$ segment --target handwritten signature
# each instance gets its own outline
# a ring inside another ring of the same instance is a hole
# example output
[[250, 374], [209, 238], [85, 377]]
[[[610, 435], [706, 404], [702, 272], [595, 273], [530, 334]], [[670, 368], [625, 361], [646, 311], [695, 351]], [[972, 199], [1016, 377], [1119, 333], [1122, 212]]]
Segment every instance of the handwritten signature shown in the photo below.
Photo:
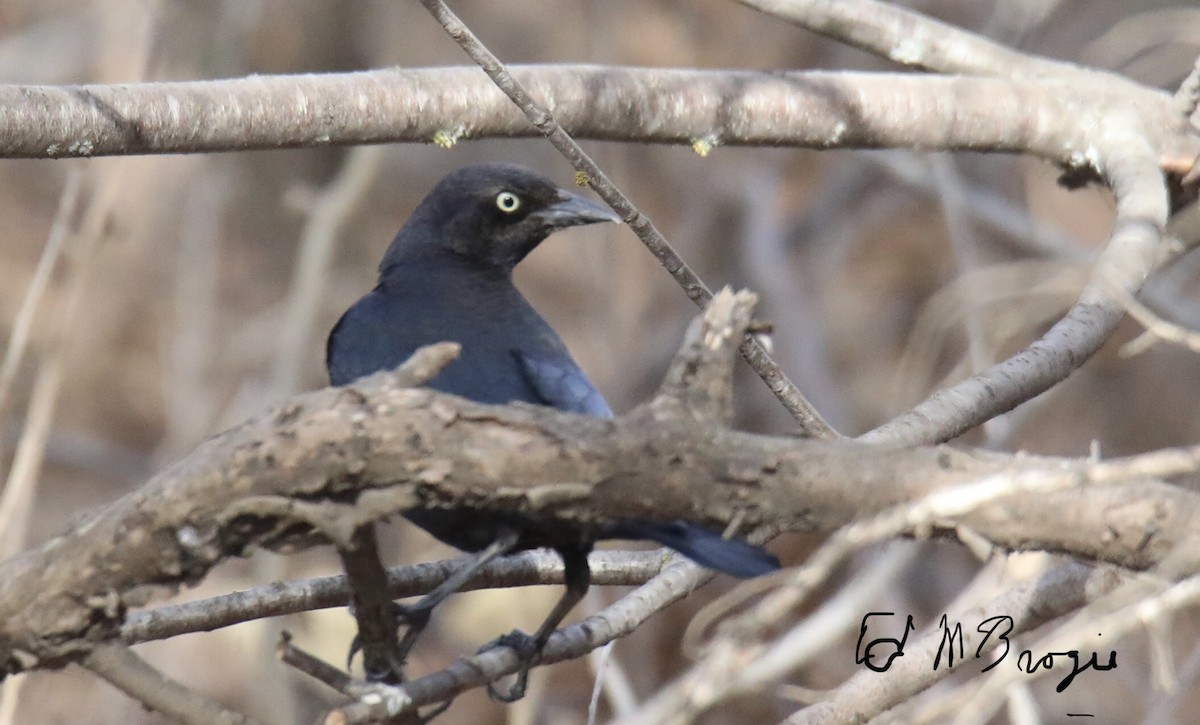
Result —
[[[895, 612], [870, 612], [863, 616], [856, 648], [855, 662], [877, 672], [885, 672], [891, 667], [895, 659], [903, 656], [909, 634], [916, 629], [911, 615], [907, 615], [900, 637], [868, 636], [868, 628], [886, 626], [880, 619], [895, 617]], [[1070, 670], [1058, 683], [1055, 690], [1060, 693], [1066, 690], [1078, 675], [1088, 670], [1107, 671], [1117, 668], [1117, 654], [1115, 650], [1108, 652], [1107, 663], [1101, 663], [1095, 651], [1084, 662], [1078, 650], [1045, 653], [1037, 657], [1028, 648], [1017, 655], [1017, 668], [1031, 675], [1042, 669], [1051, 670], [1058, 663], [1069, 661]], [[1006, 615], [998, 615], [982, 620], [974, 630], [984, 636], [974, 651], [974, 658], [978, 660], [994, 638], [1003, 649], [997, 657], [980, 672], [986, 672], [1000, 665], [1009, 656], [1012, 646], [1008, 636], [1013, 630], [1013, 617]], [[944, 614], [939, 623], [943, 635], [931, 667], [936, 672], [945, 660], [945, 667], [954, 667], [955, 657], [963, 661], [965, 650], [962, 622], [951, 623]]]

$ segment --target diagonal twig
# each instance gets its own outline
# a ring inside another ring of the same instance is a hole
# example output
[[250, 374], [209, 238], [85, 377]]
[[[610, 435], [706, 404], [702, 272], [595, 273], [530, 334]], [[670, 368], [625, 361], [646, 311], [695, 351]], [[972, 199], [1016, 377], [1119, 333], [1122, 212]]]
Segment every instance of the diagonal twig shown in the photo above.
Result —
[[[1040, 57], [1014, 50], [980, 35], [893, 4], [871, 0], [737, 0], [742, 4], [803, 27], [813, 32], [888, 59], [905, 67], [939, 73], [1014, 78], [1070, 79], [1094, 78], [1102, 73], [1070, 62]], [[1117, 75], [1104, 75], [1106, 79], [1122, 85], [1130, 83]]]
[[377, 146], [356, 146], [347, 152], [339, 172], [321, 191], [310, 211], [300, 241], [300, 255], [293, 272], [280, 340], [273, 366], [271, 397], [273, 401], [292, 395], [301, 390], [303, 366], [320, 306], [329, 267], [342, 229], [361, 203], [378, 174], [384, 148]]
[[[441, 0], [421, 0], [423, 4], [448, 33], [543, 134], [587, 180], [601, 198], [612, 207], [679, 284], [689, 299], [702, 308], [710, 301], [712, 292], [633, 202], [613, 184], [595, 162], [555, 120], [549, 110], [537, 102], [509, 72], [504, 65]], [[804, 436], [827, 439], [840, 437], [786, 376], [757, 339], [747, 334], [738, 350], [801, 426], [801, 432]]]
[[227, 709], [157, 671], [131, 650], [123, 645], [108, 643], [98, 645], [80, 664], [149, 708], [187, 725], [253, 725], [256, 721], [239, 713]]
[[863, 442], [913, 445], [944, 442], [1050, 389], [1089, 360], [1112, 335], [1126, 310], [1112, 292], [1113, 286], [1135, 294], [1148, 275], [1181, 250], [1168, 253], [1161, 243], [1168, 230], [1169, 207], [1165, 179], [1158, 166], [1156, 153], [1143, 135], [1138, 121], [1126, 115], [1115, 114], [1094, 133], [1095, 153], [1117, 200], [1117, 216], [1108, 243], [1098, 260], [1090, 280], [1071, 309], [1043, 335], [1015, 355], [951, 387], [940, 390], [919, 405], [858, 438]]
[[1176, 121], [1179, 125], [1180, 130], [1187, 131], [1191, 126], [1191, 119], [1200, 103], [1200, 57], [1198, 57], [1194, 66], [1172, 98], [1172, 104], [1175, 108], [1177, 115]]
[[[630, 633], [652, 616], [708, 581], [715, 573], [680, 558], [666, 568], [661, 574], [606, 608], [581, 622], [564, 628], [552, 635], [542, 654], [539, 666], [580, 657]], [[444, 669], [396, 687], [379, 686], [371, 691], [371, 697], [335, 712], [346, 715], [345, 721], [362, 722], [369, 717], [408, 711], [423, 705], [444, 702], [460, 693], [517, 671], [521, 665], [515, 652], [502, 646], [470, 658], [461, 658]]]
[[13, 384], [27, 349], [36, 315], [56, 264], [63, 249], [77, 205], [84, 176], [82, 169], [78, 167], [70, 167], [67, 173], [66, 180], [52, 226], [28, 289], [12, 324], [12, 329], [0, 367], [0, 426], [4, 421]]

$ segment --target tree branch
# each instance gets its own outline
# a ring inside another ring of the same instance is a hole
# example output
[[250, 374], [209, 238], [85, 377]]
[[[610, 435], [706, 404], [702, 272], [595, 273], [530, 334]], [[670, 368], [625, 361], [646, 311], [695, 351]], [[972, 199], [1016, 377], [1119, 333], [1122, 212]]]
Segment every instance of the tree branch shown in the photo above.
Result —
[[[539, 660], [539, 666], [580, 657], [633, 631], [652, 615], [680, 599], [710, 579], [714, 573], [685, 560], [677, 560], [650, 581], [603, 610], [579, 623], [563, 628], [551, 636]], [[518, 670], [520, 663], [515, 652], [508, 648], [496, 648], [468, 658], [461, 658], [442, 670], [395, 687], [379, 687], [370, 692], [371, 697], [332, 713], [329, 720], [347, 722], [367, 722], [388, 714], [406, 711], [425, 705], [444, 701], [466, 690], [484, 685]]]
[[[127, 614], [120, 631], [120, 640], [127, 645], [164, 639], [192, 632], [210, 631], [246, 621], [347, 605], [350, 600], [351, 590], [343, 574], [266, 585], [214, 597]], [[538, 585], [560, 585], [564, 583], [562, 559], [550, 551], [536, 550], [501, 558], [487, 565], [463, 586], [462, 591]], [[661, 552], [596, 551], [588, 557], [594, 585], [633, 586], [642, 584], [661, 571], [668, 558]], [[461, 563], [457, 558], [388, 569], [388, 592], [396, 599], [421, 595], [433, 589], [451, 575]]]
[[1036, 78], [1064, 80], [1071, 77], [1094, 78], [1102, 75], [1109, 83], [1120, 86], [1133, 86], [1128, 80], [1115, 75], [1104, 74], [1073, 64], [1034, 56], [1013, 50], [974, 33], [893, 4], [871, 0], [739, 0], [742, 4], [801, 26], [826, 37], [849, 44], [909, 68], [940, 73], [1011, 78]]
[[[1028, 152], [1064, 165], [1088, 148], [1078, 127], [1081, 108], [1101, 105], [1090, 86], [1058, 82], [840, 72], [796, 72], [710, 71], [577, 65], [512, 66], [512, 75], [533, 96], [544, 99], [560, 125], [575, 138], [689, 144], [702, 139], [713, 145], [777, 145], [816, 148], [896, 148]], [[189, 153], [393, 142], [451, 143], [485, 137], [527, 137], [539, 134], [485, 75], [474, 68], [454, 67], [293, 76], [261, 76], [232, 80], [72, 86], [0, 86], [0, 158], [52, 158], [159, 153]], [[1125, 99], [1147, 118], [1147, 128], [1157, 135], [1176, 114], [1167, 94], [1141, 88]]]
[[[1187, 490], [1146, 481], [1196, 471], [1200, 447], [1102, 463], [966, 452], [941, 447], [904, 450], [849, 443], [832, 444], [748, 434], [649, 413], [646, 406], [612, 422], [534, 406], [484, 406], [428, 390], [407, 389], [416, 369], [444, 362], [455, 346], [439, 346], [422, 351], [396, 373], [383, 373], [350, 386], [307, 394], [207, 441], [191, 455], [57, 539], [0, 565], [0, 659], [8, 672], [60, 665], [87, 654], [95, 642], [118, 639], [126, 609], [145, 603], [156, 591], [196, 581], [218, 562], [257, 546], [307, 547], [319, 540], [312, 531], [343, 542], [358, 526], [415, 507], [455, 506], [573, 520], [584, 526], [624, 518], [694, 521], [718, 529], [738, 517], [747, 528], [834, 530], [849, 521], [942, 490], [945, 504], [921, 531], [952, 530], [959, 522], [1002, 546], [1064, 551], [1133, 568], [1149, 567], [1191, 536], [1200, 496]], [[973, 481], [990, 495], [954, 496], [951, 487]], [[995, 486], [1015, 476], [1007, 497]]]
[[908, 412], [861, 437], [863, 441], [880, 443], [925, 444], [945, 441], [1032, 398], [1060, 382], [1090, 358], [1112, 334], [1126, 310], [1113, 288], [1134, 295], [1151, 272], [1170, 258], [1163, 242], [1170, 211], [1165, 177], [1158, 167], [1159, 156], [1148, 142], [1138, 117], [1115, 113], [1091, 134], [1095, 145], [1090, 149], [1095, 163], [1112, 186], [1117, 200], [1117, 220], [1110, 238], [1076, 304], [1048, 332], [1016, 355], [947, 389], [941, 390]]
[[226, 709], [217, 703], [201, 696], [190, 689], [164, 676], [125, 646], [111, 643], [97, 645], [82, 661], [82, 665], [147, 707], [185, 725], [254, 725], [255, 721], [243, 715]]

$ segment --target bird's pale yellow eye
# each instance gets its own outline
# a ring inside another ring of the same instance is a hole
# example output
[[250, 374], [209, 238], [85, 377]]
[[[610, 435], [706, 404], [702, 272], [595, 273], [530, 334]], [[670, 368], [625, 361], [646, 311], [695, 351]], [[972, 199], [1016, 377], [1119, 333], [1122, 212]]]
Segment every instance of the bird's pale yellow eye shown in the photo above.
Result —
[[507, 214], [515, 213], [521, 207], [521, 198], [512, 192], [504, 191], [498, 194], [496, 198], [496, 205], [499, 210]]

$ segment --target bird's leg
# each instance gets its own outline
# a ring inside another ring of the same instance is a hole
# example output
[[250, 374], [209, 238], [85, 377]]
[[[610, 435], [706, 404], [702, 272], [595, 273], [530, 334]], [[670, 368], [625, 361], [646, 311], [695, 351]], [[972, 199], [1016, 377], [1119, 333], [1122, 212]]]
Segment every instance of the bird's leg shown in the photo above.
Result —
[[387, 590], [387, 576], [380, 559], [374, 525], [369, 524], [356, 530], [352, 535], [351, 546], [339, 551], [353, 593], [351, 606], [358, 628], [347, 658], [347, 670], [357, 651], [363, 650], [364, 667], [368, 680], [396, 684], [403, 681], [404, 654], [399, 648], [394, 623], [394, 604]]
[[565, 617], [586, 594], [590, 585], [590, 570], [587, 557], [592, 547], [588, 545], [556, 549], [563, 559], [565, 591], [535, 634], [531, 636], [519, 630], [504, 635], [481, 648], [482, 652], [498, 647], [509, 647], [516, 652], [521, 662], [514, 685], [505, 693], [498, 690], [493, 683], [488, 686], [488, 694], [498, 701], [508, 703], [521, 699], [526, 691], [530, 669], [540, 656], [548, 640]]
[[508, 553], [516, 546], [520, 534], [514, 530], [505, 530], [488, 546], [464, 560], [463, 564], [447, 579], [412, 605], [397, 605], [397, 619], [407, 626], [398, 648], [402, 658], [406, 659], [407, 655], [424, 629], [428, 625], [432, 611], [444, 600], [461, 589], [467, 581], [492, 560]]

